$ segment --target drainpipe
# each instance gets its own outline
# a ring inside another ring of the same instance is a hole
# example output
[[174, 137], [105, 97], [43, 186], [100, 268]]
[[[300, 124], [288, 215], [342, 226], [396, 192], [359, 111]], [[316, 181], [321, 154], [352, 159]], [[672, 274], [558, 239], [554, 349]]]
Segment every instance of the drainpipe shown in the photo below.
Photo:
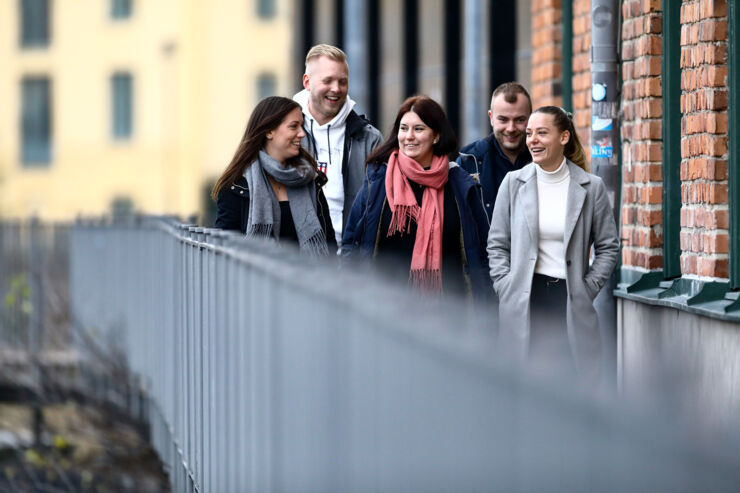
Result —
[[569, 112], [573, 112], [572, 97], [572, 82], [573, 70], [572, 66], [573, 48], [573, 0], [562, 0], [562, 92], [563, 108]]
[[[592, 172], [604, 180], [615, 215], [615, 221], [618, 221], [619, 204], [614, 202], [619, 190], [618, 155], [621, 148], [620, 143], [618, 114], [619, 109], [618, 58], [618, 29], [619, 13], [616, 0], [591, 0], [591, 42], [590, 51], [592, 90], [591, 160]], [[617, 339], [616, 302], [613, 293], [617, 283], [616, 270], [595, 300], [595, 305], [599, 318], [604, 354], [602, 361], [603, 374], [609, 378], [611, 384], [616, 383]]]

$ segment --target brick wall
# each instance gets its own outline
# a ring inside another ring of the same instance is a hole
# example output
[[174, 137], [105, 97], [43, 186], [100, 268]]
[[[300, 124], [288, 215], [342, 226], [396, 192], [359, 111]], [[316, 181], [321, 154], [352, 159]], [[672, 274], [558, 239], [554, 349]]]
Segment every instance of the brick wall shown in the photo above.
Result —
[[[535, 107], [546, 105], [562, 106], [563, 102], [560, 86], [562, 74], [562, 9], [561, 0], [532, 0], [532, 85], [530, 93]], [[573, 4], [572, 79], [572, 97], [574, 120], [578, 134], [588, 157], [590, 153], [590, 126], [591, 82], [589, 52], [590, 46], [591, 0], [574, 0]]]
[[717, 278], [728, 278], [728, 270], [728, 141], [727, 18], [727, 0], [695, 0], [683, 2], [681, 9], [681, 88], [682, 136], [680, 173], [682, 185], [681, 235], [681, 273]]
[[591, 36], [590, 32], [591, 24], [591, 0], [574, 0], [573, 5], [573, 40], [572, 45], [573, 53], [572, 68], [573, 72], [572, 85], [573, 92], [572, 98], [575, 127], [588, 159], [590, 160], [591, 96], [590, 50]]
[[622, 238], [623, 244], [623, 265], [647, 269], [662, 268], [662, 166], [680, 166], [682, 208], [680, 241], [682, 274], [723, 279], [728, 278], [728, 206], [727, 65], [727, 0], [684, 0], [681, 9], [681, 163], [662, 163], [661, 63], [662, 49], [661, 2], [657, 0], [624, 0], [622, 4], [623, 24], [622, 33], [623, 83], [622, 96], [623, 120], [622, 124], [623, 156]]
[[659, 1], [625, 0], [622, 4], [622, 73], [623, 77], [622, 96], [623, 119], [622, 124], [623, 179], [621, 216], [622, 258], [623, 265], [647, 269], [662, 268], [662, 100], [661, 93], [662, 17]]
[[560, 0], [532, 0], [531, 6], [532, 10], [532, 84], [530, 91], [534, 108], [545, 105], [562, 105], [562, 98], [556, 88], [556, 84], [560, 82], [561, 74], [562, 46], [561, 17], [562, 13]]

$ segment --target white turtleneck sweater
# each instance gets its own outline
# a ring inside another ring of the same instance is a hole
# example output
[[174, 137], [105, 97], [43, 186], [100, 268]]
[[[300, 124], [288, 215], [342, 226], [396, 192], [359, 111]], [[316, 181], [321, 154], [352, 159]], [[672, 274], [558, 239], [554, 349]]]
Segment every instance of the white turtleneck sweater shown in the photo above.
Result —
[[538, 194], [539, 231], [538, 258], [535, 267], [536, 273], [562, 279], [566, 278], [565, 251], [564, 238], [569, 181], [569, 170], [565, 158], [555, 171], [549, 172], [543, 170], [540, 166], [536, 165], [537, 190]]

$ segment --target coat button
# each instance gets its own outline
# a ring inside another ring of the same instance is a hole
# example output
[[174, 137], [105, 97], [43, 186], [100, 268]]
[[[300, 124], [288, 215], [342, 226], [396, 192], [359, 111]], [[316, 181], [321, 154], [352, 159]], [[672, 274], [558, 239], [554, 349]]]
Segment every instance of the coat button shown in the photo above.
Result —
[[570, 266], [571, 265], [571, 261], [569, 260], [567, 260], [566, 263], [567, 266]]
[[230, 188], [233, 190], [236, 188], [233, 186]]
[[243, 190], [240, 190], [240, 194], [243, 194]]

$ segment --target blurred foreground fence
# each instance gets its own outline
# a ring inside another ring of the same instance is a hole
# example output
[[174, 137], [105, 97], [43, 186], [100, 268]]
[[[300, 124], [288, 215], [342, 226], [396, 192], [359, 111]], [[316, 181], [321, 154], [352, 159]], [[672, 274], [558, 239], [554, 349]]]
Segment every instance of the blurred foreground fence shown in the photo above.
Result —
[[488, 317], [465, 306], [426, 302], [362, 273], [337, 270], [331, 262], [310, 261], [277, 244], [251, 241], [234, 234], [183, 225], [167, 219], [143, 218], [135, 224], [108, 225], [76, 224], [70, 235], [71, 304], [76, 323], [120, 348], [135, 380], [151, 399], [147, 411], [153, 444], [168, 468], [174, 490], [207, 492], [268, 491], [736, 491], [740, 480], [740, 463], [733, 438], [725, 435], [726, 442], [710, 439], [700, 430], [688, 430], [659, 407], [637, 410], [608, 399], [590, 400], [564, 385], [531, 378], [513, 370], [495, 351], [494, 331]]

